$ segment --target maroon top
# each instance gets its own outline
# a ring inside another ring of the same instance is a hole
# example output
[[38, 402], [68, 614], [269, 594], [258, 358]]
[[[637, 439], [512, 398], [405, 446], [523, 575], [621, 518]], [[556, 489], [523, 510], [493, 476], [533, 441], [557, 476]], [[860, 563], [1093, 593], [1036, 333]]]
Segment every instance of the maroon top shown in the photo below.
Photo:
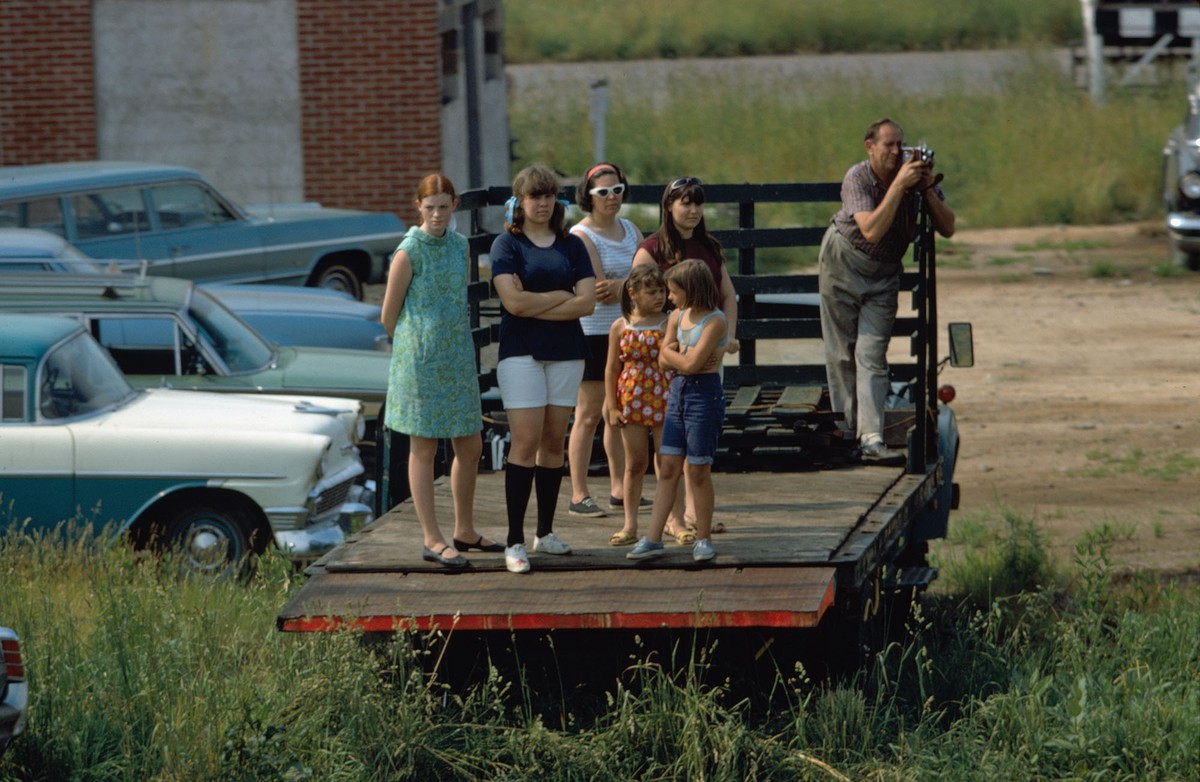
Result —
[[[706, 245], [698, 240], [693, 236], [684, 240], [682, 257], [677, 260], [697, 259], [703, 261], [709, 268], [719, 289], [721, 288], [722, 272], [724, 265], [722, 259], [713, 254]], [[664, 272], [679, 261], [672, 259], [663, 259], [658, 252], [657, 236], [653, 233], [639, 245], [639, 249], [644, 249], [657, 261], [660, 267]]]

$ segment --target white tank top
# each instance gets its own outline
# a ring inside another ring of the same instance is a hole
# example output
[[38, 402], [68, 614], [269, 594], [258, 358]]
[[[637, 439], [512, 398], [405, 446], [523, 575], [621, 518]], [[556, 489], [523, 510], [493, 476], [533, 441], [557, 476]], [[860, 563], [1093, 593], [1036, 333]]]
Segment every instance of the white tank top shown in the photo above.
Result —
[[[624, 230], [624, 237], [619, 241], [613, 241], [581, 224], [572, 227], [570, 232], [586, 236], [596, 248], [605, 277], [609, 279], [622, 279], [628, 277], [639, 242], [639, 234], [637, 229], [628, 219], [618, 217], [618, 223]], [[597, 303], [593, 314], [580, 319], [584, 335], [607, 335], [614, 321], [622, 316], [619, 301], [611, 304]]]

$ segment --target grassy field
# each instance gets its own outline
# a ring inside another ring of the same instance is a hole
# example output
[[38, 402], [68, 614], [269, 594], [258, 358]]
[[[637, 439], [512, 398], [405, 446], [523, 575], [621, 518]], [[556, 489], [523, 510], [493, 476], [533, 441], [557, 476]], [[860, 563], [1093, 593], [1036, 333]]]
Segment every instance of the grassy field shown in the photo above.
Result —
[[0, 620], [22, 632], [32, 695], [30, 727], [0, 762], [2, 780], [300, 780], [557, 779], [1040, 780], [1192, 780], [1200, 763], [1200, 650], [1200, 594], [1196, 587], [1163, 587], [1148, 580], [1118, 585], [1111, 580], [1102, 539], [1083, 540], [1069, 569], [1047, 561], [1029, 521], [1009, 517], [1007, 540], [989, 541], [963, 561], [942, 563], [951, 583], [917, 612], [912, 643], [889, 646], [867, 669], [847, 680], [815, 680], [802, 670], [782, 670], [770, 692], [747, 693], [709, 675], [706, 650], [681, 654], [677, 665], [634, 659], [602, 696], [585, 699], [570, 690], [571, 660], [561, 660], [562, 694], [534, 696], [530, 680], [493, 671], [472, 688], [454, 687], [454, 671], [422, 655], [426, 639], [402, 637], [367, 646], [357, 634], [297, 635], [276, 633], [273, 617], [302, 579], [278, 559], [263, 560], [252, 583], [208, 583], [183, 580], [123, 549], [88, 540], [68, 545], [11, 534], [0, 539]]
[[842, 52], [934, 50], [1037, 44], [1062, 45], [1079, 36], [1081, 17], [1079, 0], [995, 0], [948, 3], [925, 0], [907, 0], [901, 6], [891, 0], [858, 0], [852, 3], [832, 3], [819, 0], [751, 0], [735, 3], [719, 0], [610, 0], [601, 6], [585, 3], [563, 3], [558, 0], [506, 0], [506, 57], [509, 63], [674, 57], [714, 57], [742, 55]]
[[[1066, 83], [1056, 67], [1034, 57], [999, 93], [980, 93], [954, 89], [939, 97], [900, 96], [878, 84], [833, 84], [801, 101], [781, 101], [768, 86], [739, 80], [684, 81], [671, 87], [669, 96], [654, 104], [638, 98], [613, 99], [608, 120], [607, 156], [625, 167], [633, 182], [664, 182], [686, 173], [710, 182], [783, 181], [840, 181], [848, 167], [864, 157], [862, 130], [877, 116], [895, 116], [904, 126], [908, 142], [925, 142], [937, 152], [937, 170], [945, 175], [944, 187], [963, 228], [1066, 224], [1101, 224], [1161, 217], [1161, 149], [1170, 129], [1181, 121], [1186, 107], [1182, 85], [1115, 91], [1104, 105], [1093, 105], [1086, 91]], [[592, 163], [592, 140], [586, 95], [579, 95], [550, 121], [535, 112], [513, 111], [510, 118], [518, 159], [513, 169], [537, 160], [574, 176]], [[654, 230], [658, 214], [652, 209], [638, 220], [643, 229]], [[805, 222], [807, 216], [791, 213], [778, 216], [780, 222]]]

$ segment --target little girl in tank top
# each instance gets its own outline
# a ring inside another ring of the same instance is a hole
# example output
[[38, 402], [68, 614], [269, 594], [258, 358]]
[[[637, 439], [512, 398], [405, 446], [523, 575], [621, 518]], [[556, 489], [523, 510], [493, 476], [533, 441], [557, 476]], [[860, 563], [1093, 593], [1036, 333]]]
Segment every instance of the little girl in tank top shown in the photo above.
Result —
[[724, 395], [719, 366], [728, 341], [728, 331], [724, 314], [719, 310], [720, 294], [711, 272], [703, 262], [691, 259], [672, 267], [665, 274], [669, 297], [678, 309], [669, 317], [666, 336], [660, 351], [660, 365], [677, 373], [671, 381], [660, 451], [660, 467], [650, 530], [626, 556], [633, 561], [663, 556], [662, 536], [681, 474], [686, 469], [696, 511], [696, 538], [693, 548], [693, 559], [698, 562], [711, 560], [715, 555], [711, 542], [714, 495], [711, 472], [725, 413]]

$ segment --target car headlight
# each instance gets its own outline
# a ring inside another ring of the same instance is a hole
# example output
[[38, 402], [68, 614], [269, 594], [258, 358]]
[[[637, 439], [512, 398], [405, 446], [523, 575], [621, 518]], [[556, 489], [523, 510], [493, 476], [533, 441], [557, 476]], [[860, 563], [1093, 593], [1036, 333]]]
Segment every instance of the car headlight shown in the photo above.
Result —
[[[366, 432], [366, 425], [365, 418], [361, 415], [357, 415], [355, 423], [355, 441], [361, 441], [364, 439]], [[382, 410], [380, 416], [382, 419]]]
[[1187, 197], [1191, 199], [1200, 199], [1200, 173], [1192, 171], [1185, 175], [1181, 178], [1179, 186], [1182, 193]]

